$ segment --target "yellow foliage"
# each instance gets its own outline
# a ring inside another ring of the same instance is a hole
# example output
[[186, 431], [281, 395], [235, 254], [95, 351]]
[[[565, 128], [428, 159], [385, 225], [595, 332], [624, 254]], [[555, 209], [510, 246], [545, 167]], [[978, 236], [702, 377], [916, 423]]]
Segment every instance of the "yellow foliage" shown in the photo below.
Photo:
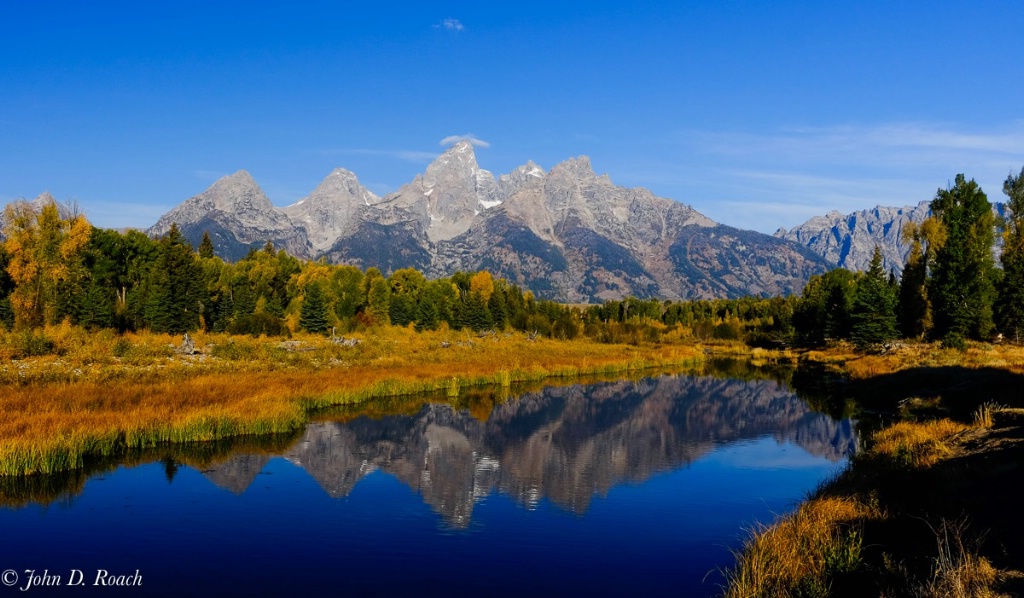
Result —
[[37, 212], [31, 204], [21, 202], [5, 207], [5, 248], [10, 256], [8, 272], [16, 286], [10, 297], [16, 324], [20, 329], [55, 322], [58, 285], [72, 276], [80, 262], [80, 256], [89, 239], [92, 227], [82, 215], [73, 215], [66, 219], [61, 219], [56, 202], [47, 203]]
[[480, 271], [472, 276], [470, 280], [470, 293], [478, 293], [482, 296], [485, 303], [489, 300], [494, 291], [494, 281], [492, 275], [486, 271]]

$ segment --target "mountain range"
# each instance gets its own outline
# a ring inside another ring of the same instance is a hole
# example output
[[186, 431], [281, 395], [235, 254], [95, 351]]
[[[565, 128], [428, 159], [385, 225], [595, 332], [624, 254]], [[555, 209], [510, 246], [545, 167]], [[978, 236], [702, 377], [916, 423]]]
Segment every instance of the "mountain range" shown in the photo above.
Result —
[[[209, 232], [218, 256], [233, 262], [269, 242], [297, 257], [378, 268], [386, 274], [411, 266], [435, 278], [461, 271], [487, 270], [545, 298], [568, 302], [593, 302], [630, 296], [682, 299], [799, 294], [809, 277], [835, 267], [866, 270], [875, 246], [881, 247], [885, 269], [899, 273], [910, 250], [900, 237], [908, 222], [920, 223], [931, 214], [927, 201], [907, 207], [878, 207], [846, 214], [833, 211], [772, 235], [720, 225], [684, 203], [656, 196], [645, 189], [616, 186], [607, 175], [596, 175], [587, 156], [571, 158], [546, 171], [531, 161], [498, 178], [478, 165], [472, 144], [462, 141], [449, 148], [413, 180], [382, 198], [364, 187], [353, 172], [340, 168], [333, 171], [306, 197], [285, 208], [275, 207], [253, 178], [244, 169], [225, 177], [164, 215], [146, 232], [155, 237], [166, 233], [175, 222], [194, 247]], [[53, 199], [45, 193], [31, 203], [38, 206]], [[1000, 216], [1005, 208], [997, 202], [992, 208]]]
[[901, 235], [905, 225], [912, 222], [920, 225], [931, 213], [928, 201], [923, 201], [913, 207], [886, 207], [880, 206], [843, 215], [837, 211], [831, 211], [826, 215], [813, 217], [804, 223], [789, 230], [782, 228], [775, 232], [775, 237], [800, 243], [836, 266], [855, 271], [867, 270], [876, 245], [881, 249], [884, 269], [900, 272], [910, 252], [910, 244], [903, 242]]
[[242, 170], [217, 181], [208, 189], [172, 209], [147, 231], [153, 237], [166, 233], [174, 222], [195, 245], [207, 231], [219, 256], [234, 261], [267, 241], [299, 257], [378, 268], [386, 273], [410, 266], [437, 278], [461, 271], [488, 270], [543, 297], [568, 302], [589, 302], [631, 296], [682, 299], [799, 293], [809, 276], [826, 271], [833, 264], [797, 242], [718, 224], [685, 204], [656, 196], [646, 189], [617, 187], [607, 175], [596, 175], [587, 156], [569, 159], [546, 171], [531, 161], [499, 177], [479, 167], [471, 143], [461, 141], [450, 148], [411, 181], [383, 198], [363, 187], [354, 173], [340, 168], [332, 172], [309, 195], [285, 209], [275, 207], [248, 173]]

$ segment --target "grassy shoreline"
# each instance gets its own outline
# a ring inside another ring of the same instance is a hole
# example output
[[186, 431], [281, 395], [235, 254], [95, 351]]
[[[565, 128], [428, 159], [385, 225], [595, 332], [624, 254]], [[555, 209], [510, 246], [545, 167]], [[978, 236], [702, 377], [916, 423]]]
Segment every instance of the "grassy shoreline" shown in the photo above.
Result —
[[[486, 385], [505, 387], [524, 382], [595, 375], [620, 375], [657, 368], [694, 367], [705, 360], [704, 346], [625, 346], [582, 341], [557, 341], [504, 333], [481, 336], [447, 331], [419, 333], [400, 328], [387, 328], [366, 336], [354, 336], [359, 343], [347, 346], [314, 335], [287, 341], [196, 334], [197, 355], [178, 355], [173, 349], [175, 338], [157, 335], [129, 336], [114, 340], [69, 330], [63, 355], [6, 361], [0, 365], [0, 476], [44, 474], [81, 468], [85, 459], [164, 443], [203, 442], [233, 437], [285, 433], [304, 425], [315, 410], [379, 398], [438, 391], [457, 397], [462, 389]], [[723, 353], [744, 352], [741, 346], [724, 346]]]
[[[37, 474], [80, 472], [88, 462], [172, 443], [212, 442], [293, 433], [325, 408], [428, 392], [440, 393], [454, 400], [467, 389], [488, 386], [505, 389], [525, 384], [573, 383], [590, 376], [611, 378], [665, 371], [695, 371], [715, 357], [738, 357], [755, 364], [794, 363], [825, 387], [808, 389], [794, 376], [797, 391], [850, 401], [881, 416], [882, 427], [845, 473], [816, 491], [794, 513], [752, 534], [728, 576], [726, 596], [929, 595], [996, 596], [999, 585], [1020, 583], [1020, 551], [1008, 552], [1006, 538], [984, 546], [978, 539], [994, 525], [1024, 534], [1024, 524], [993, 520], [1016, 512], [1010, 505], [971, 503], [979, 484], [998, 488], [1014, 470], [1024, 435], [1024, 410], [1024, 399], [1016, 398], [1024, 381], [1024, 347], [973, 345], [964, 353], [928, 345], [900, 345], [883, 354], [863, 355], [842, 344], [822, 351], [764, 351], [737, 343], [612, 345], [585, 340], [532, 339], [519, 333], [477, 334], [444, 330], [421, 333], [393, 327], [353, 336], [353, 344], [303, 334], [289, 340], [196, 334], [196, 355], [176, 352], [180, 338], [163, 335], [92, 334], [66, 326], [46, 330], [54, 351], [43, 355], [11, 358], [32, 339], [0, 336], [0, 479], [10, 484]], [[996, 458], [995, 447], [1012, 451]], [[967, 470], [964, 461], [984, 463]]]
[[965, 354], [926, 345], [900, 346], [886, 355], [861, 355], [842, 347], [802, 354], [803, 362], [835, 377], [827, 391], [850, 398], [873, 410], [883, 423], [847, 470], [815, 491], [791, 514], [754, 531], [738, 555], [735, 567], [726, 572], [727, 584], [723, 593], [727, 598], [801, 596], [989, 596], [1018, 595], [1024, 587], [1024, 530], [1012, 492], [1024, 454], [1024, 408], [1018, 392], [1024, 382], [1024, 351], [1020, 347], [973, 345]]

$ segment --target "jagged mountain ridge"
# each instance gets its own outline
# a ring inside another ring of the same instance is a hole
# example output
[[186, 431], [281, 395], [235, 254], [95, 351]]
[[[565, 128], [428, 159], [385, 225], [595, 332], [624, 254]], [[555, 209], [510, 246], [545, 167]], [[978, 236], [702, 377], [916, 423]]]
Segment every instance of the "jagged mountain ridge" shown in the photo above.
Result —
[[250, 248], [263, 246], [267, 241], [298, 256], [309, 256], [309, 244], [305, 230], [296, 226], [285, 212], [274, 206], [248, 172], [241, 170], [220, 179], [204, 192], [187, 200], [163, 216], [146, 233], [152, 236], [160, 236], [169, 231], [172, 224], [177, 223], [183, 235], [197, 247], [204, 232], [209, 232], [220, 255], [226, 259], [235, 260], [245, 256]]
[[[868, 269], [876, 245], [881, 249], [884, 269], [900, 274], [910, 251], [910, 243], [903, 242], [902, 233], [905, 226], [911, 222], [919, 224], [931, 215], [930, 201], [923, 201], [915, 206], [893, 207], [878, 206], [844, 215], [834, 210], [823, 216], [817, 216], [789, 230], [782, 228], [774, 233], [775, 237], [800, 243], [829, 262], [852, 271], [864, 271]], [[1004, 216], [1005, 204], [997, 202], [991, 205], [998, 222]], [[1001, 238], [997, 234], [992, 250], [997, 263], [1001, 250]]]
[[629, 295], [674, 299], [799, 293], [809, 276], [826, 271], [831, 264], [798, 243], [720, 225], [685, 204], [656, 196], [646, 189], [617, 187], [607, 175], [596, 175], [587, 157], [570, 158], [546, 172], [531, 161], [498, 178], [478, 165], [472, 145], [463, 141], [448, 149], [411, 182], [381, 199], [366, 189], [351, 172], [337, 168], [308, 196], [288, 208], [275, 208], [248, 174], [241, 170], [173, 209], [147, 232], [162, 235], [174, 221], [195, 245], [209, 229], [219, 256], [235, 260], [268, 240], [299, 257], [380, 268], [384, 273], [410, 266], [434, 276], [447, 276], [459, 270], [487, 269], [544, 297], [569, 302], [600, 301]]
[[900, 272], [910, 251], [910, 245], [902, 241], [902, 229], [910, 222], [921, 224], [930, 214], [929, 201], [922, 201], [917, 206], [895, 207], [878, 206], [869, 210], [863, 210], [844, 215], [834, 210], [823, 216], [817, 216], [789, 230], [779, 229], [774, 236], [802, 244], [835, 265], [854, 271], [868, 270], [876, 244], [881, 249], [884, 269]]

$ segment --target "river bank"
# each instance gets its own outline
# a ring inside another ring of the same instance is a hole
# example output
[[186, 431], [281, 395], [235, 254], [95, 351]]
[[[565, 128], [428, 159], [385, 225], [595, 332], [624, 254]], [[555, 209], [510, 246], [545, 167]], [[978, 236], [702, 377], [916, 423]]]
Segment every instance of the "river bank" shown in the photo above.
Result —
[[[287, 340], [196, 334], [191, 350], [181, 351], [182, 339], [163, 335], [132, 335], [92, 334], [76, 329], [47, 331], [51, 352], [0, 361], [0, 475], [21, 475], [64, 471], [81, 467], [84, 459], [167, 442], [190, 442], [287, 432], [302, 426], [316, 409], [385, 397], [439, 390], [456, 397], [461, 389], [489, 384], [505, 387], [524, 382], [551, 379], [571, 379], [588, 375], [621, 375], [657, 368], [665, 369], [698, 366], [706, 357], [702, 345], [613, 345], [583, 340], [561, 341], [514, 333], [475, 334], [445, 331], [416, 333], [410, 329], [391, 327], [344, 339], [302, 336]], [[740, 345], [725, 345], [719, 352], [729, 354], [745, 351]], [[0, 346], [31, 343], [23, 338], [7, 338]]]
[[876, 419], [877, 431], [843, 474], [814, 492], [794, 513], [752, 534], [730, 573], [725, 596], [987, 596], [1020, 595], [1024, 590], [1024, 523], [1019, 516], [1019, 497], [1015, 494], [1024, 450], [1024, 412], [1020, 390], [1024, 381], [1024, 354], [1019, 347], [976, 345], [963, 353], [926, 345], [900, 346], [884, 355], [858, 355], [841, 347], [802, 355], [803, 369], [818, 369], [820, 385], [835, 399], [852, 400]]

